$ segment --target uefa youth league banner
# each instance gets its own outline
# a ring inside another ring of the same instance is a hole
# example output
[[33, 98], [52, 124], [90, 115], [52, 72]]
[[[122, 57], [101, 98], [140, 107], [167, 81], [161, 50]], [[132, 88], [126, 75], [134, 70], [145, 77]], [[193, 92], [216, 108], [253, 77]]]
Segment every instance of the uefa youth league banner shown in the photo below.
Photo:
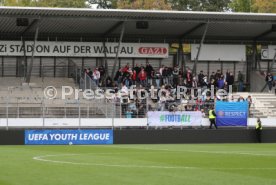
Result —
[[77, 145], [84, 145], [105, 144], [113, 144], [113, 130], [25, 130], [25, 144], [28, 145], [72, 145], [70, 144]]
[[248, 108], [249, 108], [248, 103], [247, 101], [243, 102], [229, 102], [217, 101], [216, 104], [216, 122], [218, 126], [247, 126]]
[[149, 111], [148, 114], [148, 125], [151, 126], [200, 126], [202, 121], [202, 113], [198, 111], [191, 112], [185, 111], [181, 112], [179, 111], [175, 112], [163, 111]]

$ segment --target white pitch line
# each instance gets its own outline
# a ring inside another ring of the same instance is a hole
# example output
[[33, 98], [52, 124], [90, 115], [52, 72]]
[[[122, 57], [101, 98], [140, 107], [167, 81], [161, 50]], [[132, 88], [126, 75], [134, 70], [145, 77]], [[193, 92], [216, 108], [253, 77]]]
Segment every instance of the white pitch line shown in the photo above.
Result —
[[270, 154], [263, 154], [253, 153], [241, 151], [210, 151], [194, 150], [178, 150], [162, 149], [147, 148], [137, 147], [125, 147], [115, 146], [111, 146], [115, 148], [130, 149], [147, 150], [161, 151], [176, 152], [185, 152], [198, 153], [202, 153], [219, 154], [226, 154], [233, 155], [231, 154], [238, 155], [243, 155], [260, 156], [266, 156], [275, 157], [276, 155]]
[[206, 169], [207, 170], [276, 170], [276, 168], [204, 168], [200, 167], [184, 166], [165, 166], [145, 165], [130, 165], [114, 164], [94, 163], [83, 163], [66, 161], [62, 161], [46, 159], [45, 158], [53, 157], [72, 156], [79, 156], [82, 154], [60, 154], [58, 155], [51, 155], [37, 156], [33, 157], [33, 160], [45, 162], [60, 164], [80, 165], [91, 166], [95, 166], [112, 167], [131, 168], [150, 168], [169, 169], [191, 169], [195, 170], [197, 169], [202, 170]]
[[198, 169], [197, 167], [179, 166], [181, 167], [171, 166], [161, 166], [143, 165], [131, 165], [113, 164], [93, 163], [82, 163], [66, 161], [59, 161], [46, 159], [44, 158], [51, 157], [68, 156], [72, 155], [70, 156], [82, 155], [80, 154], [68, 154], [64, 155], [51, 155], [39, 156], [33, 157], [33, 159], [39, 161], [55, 163], [62, 164], [82, 165], [89, 166], [97, 166], [112, 167], [116, 167], [133, 168], [155, 168], [172, 169]]

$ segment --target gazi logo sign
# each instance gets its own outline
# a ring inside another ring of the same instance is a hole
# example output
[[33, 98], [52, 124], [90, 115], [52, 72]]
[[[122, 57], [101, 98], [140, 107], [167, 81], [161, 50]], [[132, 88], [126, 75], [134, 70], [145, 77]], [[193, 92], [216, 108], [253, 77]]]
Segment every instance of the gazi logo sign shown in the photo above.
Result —
[[139, 48], [139, 52], [140, 54], [151, 55], [163, 55], [167, 54], [168, 50], [167, 48], [161, 47], [141, 47]]

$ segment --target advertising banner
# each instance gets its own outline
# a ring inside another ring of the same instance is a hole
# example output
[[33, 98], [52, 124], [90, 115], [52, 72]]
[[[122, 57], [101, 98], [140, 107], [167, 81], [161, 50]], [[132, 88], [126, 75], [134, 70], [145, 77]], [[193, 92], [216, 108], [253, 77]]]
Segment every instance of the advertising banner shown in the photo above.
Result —
[[268, 45], [268, 48], [266, 49], [262, 49], [261, 52], [261, 59], [264, 60], [273, 60], [276, 54], [276, 45]]
[[73, 145], [84, 145], [105, 144], [113, 144], [113, 130], [25, 130], [25, 144], [28, 145]]
[[[115, 57], [118, 49], [118, 43], [106, 43], [104, 47], [103, 42], [55, 42], [37, 41], [34, 48], [33, 46], [33, 42], [29, 41], [25, 41], [25, 46], [24, 48], [21, 41], [0, 41], [0, 56], [24, 56], [24, 51], [26, 52], [26, 56], [31, 56], [34, 49], [34, 56], [59, 57], [105, 57], [105, 53], [107, 57]], [[168, 58], [169, 52], [169, 45], [164, 43], [160, 44], [156, 43], [122, 43], [120, 49], [119, 53], [119, 57], [124, 58]]]
[[[201, 61], [246, 61], [246, 47], [245, 45], [241, 45], [217, 44], [203, 44], [201, 48], [198, 60]], [[194, 60], [196, 59], [198, 53], [199, 45], [200, 44], [192, 44], [191, 47], [191, 59]]]
[[163, 111], [149, 111], [148, 114], [148, 125], [151, 126], [200, 126], [202, 121], [202, 113], [198, 111], [191, 112], [185, 111], [181, 112], [179, 111], [175, 112]]
[[216, 104], [216, 122], [218, 126], [247, 126], [248, 108], [249, 108], [248, 103], [247, 101], [243, 102], [229, 102], [217, 101]]

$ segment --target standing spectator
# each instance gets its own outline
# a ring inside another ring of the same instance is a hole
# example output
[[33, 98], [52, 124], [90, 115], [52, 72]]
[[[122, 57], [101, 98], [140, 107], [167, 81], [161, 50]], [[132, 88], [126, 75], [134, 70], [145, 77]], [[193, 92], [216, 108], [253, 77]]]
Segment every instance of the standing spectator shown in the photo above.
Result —
[[133, 73], [131, 77], [133, 85], [136, 85], [137, 78], [137, 74], [136, 70], [133, 70]]
[[104, 66], [103, 65], [99, 67], [100, 77], [99, 82], [102, 84], [104, 80], [105, 70]]
[[213, 71], [210, 77], [210, 82], [213, 80], [215, 80], [215, 73]]
[[91, 69], [92, 68], [89, 68], [86, 73], [91, 77], [89, 78], [94, 78], [92, 77], [93, 73]]
[[136, 101], [136, 105], [138, 113], [138, 117], [141, 118], [143, 118], [145, 116], [146, 112], [146, 103], [144, 101], [137, 99]]
[[246, 100], [248, 103], [250, 109], [252, 102], [252, 97], [249, 95]]
[[203, 107], [203, 102], [201, 98], [197, 98], [196, 101], [196, 105], [195, 109], [196, 111], [200, 111]]
[[126, 68], [126, 67], [122, 70], [124, 71], [123, 74], [123, 80], [122, 80], [127, 87], [131, 86], [130, 85], [130, 77], [129, 68]]
[[238, 90], [239, 92], [243, 92], [244, 84], [244, 79], [243, 75], [239, 70], [238, 75]]
[[186, 74], [186, 79], [187, 85], [190, 89], [192, 87], [193, 79], [193, 77], [190, 70], [188, 70]]
[[162, 75], [163, 69], [164, 69], [164, 65], [163, 64], [159, 70], [160, 75]]
[[248, 103], [248, 113], [249, 115], [247, 116], [250, 116], [250, 110], [253, 100], [252, 102], [252, 97], [249, 95], [246, 100]]
[[[166, 97], [166, 93], [164, 92], [162, 92], [161, 97], [160, 95], [159, 100], [158, 104], [159, 102], [159, 106], [158, 110], [160, 111], [164, 111], [165, 109], [166, 99], [167, 101]], [[163, 86], [162, 89], [164, 89]]]
[[173, 84], [173, 70], [170, 66], [168, 69], [167, 67], [167, 74], [168, 80], [168, 84]]
[[210, 77], [210, 82], [212, 82], [212, 80], [216, 81], [215, 72], [212, 72], [211, 76]]
[[133, 113], [129, 108], [126, 112], [126, 118], [132, 118], [132, 115]]
[[207, 77], [208, 76], [204, 76], [203, 78], [202, 87], [202, 91], [203, 91], [208, 88], [209, 82], [208, 84]]
[[105, 82], [106, 87], [113, 87], [113, 83], [111, 77], [109, 75], [106, 79], [106, 84]]
[[133, 98], [132, 101], [131, 99], [128, 106], [128, 110], [129, 109], [134, 113], [132, 114], [137, 114], [137, 109], [136, 104]]
[[229, 86], [231, 85], [231, 87], [234, 83], [234, 76], [232, 72], [230, 72], [228, 76], [227, 78], [226, 76], [226, 81]]
[[134, 83], [132, 79], [133, 73], [133, 71], [130, 67], [128, 71], [129, 75], [129, 86], [132, 86]]
[[227, 82], [230, 75], [230, 70], [229, 72], [228, 68], [225, 74], [225, 81]]
[[241, 96], [240, 96], [237, 101], [240, 102], [244, 102], [246, 100]]
[[273, 77], [271, 73], [269, 73], [266, 75], [266, 79], [265, 79], [269, 88], [269, 94], [271, 92], [273, 84]]
[[179, 69], [176, 65], [176, 67], [174, 67], [173, 74], [173, 86], [176, 87], [177, 87], [177, 86], [179, 83]]
[[137, 63], [136, 66], [132, 69], [137, 72], [135, 73], [138, 74], [139, 74], [141, 70], [141, 69], [138, 65]]
[[140, 73], [142, 69], [146, 69], [145, 68], [143, 65], [142, 63], [140, 66]]
[[168, 74], [169, 72], [167, 67], [165, 66], [162, 71], [163, 85], [167, 85], [168, 83]]
[[126, 84], [122, 83], [121, 96], [122, 113], [122, 115], [125, 115], [127, 110], [128, 104], [128, 96], [129, 94], [128, 95], [129, 90], [128, 92], [128, 86], [127, 88]]
[[152, 81], [150, 85], [152, 86], [154, 82], [153, 81], [155, 78], [155, 70], [152, 70], [151, 73], [151, 81]]
[[196, 77], [193, 77], [192, 83], [192, 87], [196, 89], [197, 89], [198, 85], [198, 83]]
[[[139, 82], [138, 74], [140, 73], [141, 69], [137, 63], [136, 64], [134, 68], [133, 69], [133, 73], [135, 70], [136, 74], [136, 78], [135, 81], [138, 82]], [[132, 79], [134, 80], [133, 77]], [[135, 82], [135, 84], [136, 84], [136, 83]]]
[[216, 79], [212, 79], [208, 86], [208, 88], [211, 88], [212, 86], [216, 87], [215, 80]]
[[100, 71], [99, 73], [98, 68], [95, 68], [92, 75], [93, 77], [93, 79], [98, 87], [99, 84], [100, 76]]
[[153, 85], [152, 84], [152, 74], [153, 68], [149, 63], [148, 61], [146, 65], [145, 71], [147, 75], [147, 84]]
[[132, 77], [131, 79], [132, 75], [132, 70], [130, 73], [129, 70], [126, 74], [125, 81], [128, 88], [132, 85]]
[[146, 73], [144, 69], [142, 69], [138, 76], [139, 76], [139, 80], [141, 84], [141, 85], [145, 87], [146, 85], [147, 74]]
[[122, 72], [124, 73], [128, 71], [129, 69], [129, 65], [128, 62], [126, 66], [125, 64], [125, 67], [121, 70], [124, 70]]
[[119, 86], [119, 85], [122, 81], [122, 69], [118, 69], [118, 72], [117, 70], [116, 74], [114, 78], [114, 82], [115, 81], [117, 86]]
[[155, 75], [155, 80], [157, 89], [161, 88], [160, 87], [160, 84], [161, 76], [159, 72], [156, 72]]
[[219, 79], [220, 80], [222, 74], [221, 74], [220, 70], [217, 70], [216, 75], [215, 73], [215, 77], [216, 83]]
[[163, 85], [164, 84], [162, 76], [163, 74], [164, 65], [163, 64], [159, 70], [160, 78], [160, 84]]
[[204, 84], [203, 80], [204, 76], [202, 69], [198, 75], [198, 83], [200, 87], [203, 87], [203, 82]]
[[217, 84], [218, 89], [224, 89], [224, 78], [222, 74], [221, 77], [218, 79]]

